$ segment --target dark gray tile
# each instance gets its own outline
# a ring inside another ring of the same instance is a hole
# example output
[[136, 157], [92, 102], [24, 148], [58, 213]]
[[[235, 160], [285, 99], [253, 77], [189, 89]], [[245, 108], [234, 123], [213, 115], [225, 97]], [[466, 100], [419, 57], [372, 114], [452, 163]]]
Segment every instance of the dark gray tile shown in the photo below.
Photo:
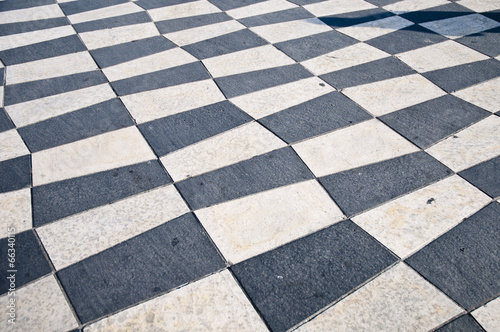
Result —
[[82, 139], [125, 127], [135, 125], [127, 110], [119, 99], [113, 99], [95, 105], [56, 117], [24, 127], [18, 129], [21, 136], [32, 153], [42, 150], [72, 142]]
[[4, 11], [21, 9], [34, 7], [53, 4], [56, 2], [53, 0], [24, 0], [22, 1], [1, 1], [0, 4], [0, 11]]
[[135, 3], [145, 9], [152, 9], [164, 7], [173, 5], [186, 3], [195, 1], [197, 0], [137, 0], [139, 1], [135, 1]]
[[487, 11], [481, 14], [489, 18], [498, 22], [500, 22], [500, 9], [488, 12]]
[[102, 19], [88, 22], [85, 22], [73, 25], [77, 33], [99, 30], [110, 29], [116, 27], [124, 26], [143, 23], [152, 22], [148, 14], [144, 11], [145, 12], [140, 12], [119, 16]]
[[415, 23], [421, 23], [446, 19], [474, 13], [473, 11], [456, 3], [451, 3], [443, 5], [426, 9], [400, 14], [400, 16]]
[[296, 4], [299, 5], [305, 5], [320, 2], [325, 1], [323, 0], [292, 0], [288, 1]]
[[395, 15], [393, 13], [380, 8], [379, 8], [350, 12], [336, 15], [324, 16], [319, 17], [321, 21], [330, 26], [334, 28], [348, 27], [351, 26], [390, 17]]
[[500, 27], [492, 29], [460, 38], [455, 40], [456, 41], [478, 51], [487, 55], [493, 57], [500, 55]]
[[83, 323], [93, 320], [182, 285], [223, 268], [225, 264], [203, 229], [201, 225], [192, 214], [187, 214], [170, 221], [166, 220], [164, 224], [118, 245], [86, 259], [56, 273], [78, 315]]
[[21, 33], [52, 28], [68, 25], [70, 25], [69, 20], [65, 17], [54, 18], [41, 20], [22, 22], [11, 23], [5, 24], [0, 24], [0, 36], [12, 35]]
[[102, 8], [124, 3], [129, 2], [129, 0], [79, 0], [75, 1], [59, 3], [59, 5], [63, 11], [67, 15], [71, 15], [84, 12]]
[[346, 220], [303, 238], [233, 266], [232, 270], [248, 295], [273, 331], [285, 331], [354, 289], [395, 262], [397, 258], [350, 220]]
[[398, 111], [380, 117], [381, 120], [399, 133], [418, 146], [423, 149], [471, 124], [476, 122], [491, 115], [491, 113], [451, 95], [446, 95], [439, 98], [435, 99]]
[[14, 128], [14, 126], [13, 124], [6, 113], [4, 109], [0, 107], [0, 132], [1, 132]]
[[225, 11], [232, 9], [250, 5], [261, 2], [266, 1], [264, 0], [209, 0], [210, 2], [222, 10]]
[[330, 93], [258, 120], [265, 126], [274, 133], [288, 143], [293, 143], [314, 136], [372, 118], [371, 116], [352, 101], [338, 92], [335, 91]]
[[[14, 290], [26, 284], [47, 274], [51, 273], [51, 268], [47, 260], [39, 243], [32, 230], [29, 230], [0, 240], [0, 248], [3, 258], [0, 263], [0, 295], [6, 293], [12, 288], [10, 286], [11, 280], [15, 286]], [[8, 259], [12, 253], [13, 260], [11, 263]], [[13, 276], [14, 278], [6, 279]]]
[[0, 85], [4, 85], [5, 83], [5, 68], [0, 68]]
[[140, 130], [157, 155], [162, 156], [181, 148], [205, 139], [236, 127], [252, 120], [250, 116], [232, 104], [228, 101], [217, 103], [152, 121], [138, 126]]
[[290, 147], [285, 147], [220, 169], [178, 182], [176, 186], [190, 206], [193, 210], [263, 191], [313, 178], [313, 175], [296, 154]]
[[30, 155], [27, 155], [0, 162], [0, 193], [16, 190], [30, 186], [31, 182], [31, 160]]
[[500, 206], [499, 202], [493, 202], [446, 233], [407, 259], [408, 264], [447, 295], [468, 311], [472, 310], [500, 294], [500, 240]]
[[459, 173], [458, 174], [469, 182], [471, 183], [493, 198], [500, 197], [500, 156], [489, 160], [474, 166]]
[[301, 7], [296, 7], [298, 8], [294, 8], [281, 11], [264, 14], [245, 18], [237, 20], [244, 25], [248, 27], [252, 27], [271, 24], [279, 23], [310, 18], [316, 17], [306, 10]]
[[385, 6], [399, 1], [401, 0], [364, 0], [366, 1], [377, 6], [381, 6], [379, 7]]
[[163, 34], [193, 28], [222, 22], [232, 20], [230, 16], [225, 13], [216, 13], [201, 15], [193, 16], [182, 18], [161, 21], [155, 22], [159, 32]]
[[392, 159], [326, 176], [319, 179], [320, 182], [343, 211], [348, 216], [358, 213], [436, 181], [454, 173], [451, 170], [424, 152], [417, 152]]
[[33, 208], [33, 226], [40, 226], [49, 222], [124, 198], [172, 182], [158, 161], [154, 160], [81, 177], [61, 181], [33, 188], [32, 192]]
[[484, 332], [485, 330], [474, 320], [470, 314], [466, 314], [454, 320], [440, 328], [434, 331], [437, 332]]

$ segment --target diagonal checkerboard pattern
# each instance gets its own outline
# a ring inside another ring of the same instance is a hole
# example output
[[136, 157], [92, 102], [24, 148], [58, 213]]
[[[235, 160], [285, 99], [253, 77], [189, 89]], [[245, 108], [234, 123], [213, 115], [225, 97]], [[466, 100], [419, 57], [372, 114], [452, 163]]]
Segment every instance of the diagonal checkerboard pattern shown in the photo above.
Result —
[[2, 253], [0, 265], [0, 330], [85, 331], [500, 331], [500, 308], [500, 0], [2, 0], [0, 6], [0, 246]]

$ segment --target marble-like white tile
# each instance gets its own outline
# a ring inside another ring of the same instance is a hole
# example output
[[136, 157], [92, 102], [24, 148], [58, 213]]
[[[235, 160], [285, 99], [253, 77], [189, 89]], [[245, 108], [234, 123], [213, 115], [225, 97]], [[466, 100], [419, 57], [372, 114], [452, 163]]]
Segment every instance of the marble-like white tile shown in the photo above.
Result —
[[[31, 205], [31, 196], [29, 188], [19, 190], [0, 194], [0, 238], [4, 238], [8, 236], [9, 233], [16, 234], [32, 228]], [[15, 228], [9, 232], [8, 228]]]
[[10, 159], [29, 154], [30, 153], [16, 129], [13, 129], [0, 133], [0, 161], [2, 161]]
[[408, 12], [418, 11], [426, 9], [443, 5], [451, 3], [450, 1], [444, 0], [403, 0], [384, 6], [383, 9], [399, 14], [403, 13]]
[[25, 126], [31, 124], [53, 117], [67, 113], [105, 101], [117, 97], [108, 83], [55, 95], [29, 101], [4, 107], [12, 120], [17, 127]]
[[266, 45], [258, 47], [252, 48], [236, 52], [210, 58], [206, 59], [202, 61], [207, 69], [215, 78], [225, 76], [260, 70], [293, 64], [296, 62], [272, 45]]
[[292, 146], [302, 159], [309, 167], [316, 176], [320, 177], [393, 158], [410, 153], [418, 151], [418, 148], [392, 130], [377, 119], [373, 119], [368, 121], [345, 128], [307, 140], [297, 143]]
[[454, 95], [464, 100], [480, 107], [493, 113], [500, 111], [500, 77], [498, 77], [493, 79], [458, 91], [451, 93]]
[[151, 17], [154, 21], [168, 20], [180, 18], [195, 16], [221, 12], [221, 10], [206, 0], [199, 0], [176, 5], [172, 5], [159, 8], [155, 9], [148, 10]]
[[225, 100], [225, 98], [216, 85], [213, 80], [205, 80], [154, 90], [142, 92], [121, 97], [123, 102], [137, 122], [141, 123], [190, 110]]
[[458, 3], [462, 6], [466, 7], [473, 10], [473, 11], [480, 12], [486, 12], [500, 9], [500, 0], [460, 0]]
[[418, 332], [428, 331], [444, 323], [448, 320], [463, 312], [461, 308], [431, 284], [403, 263], [399, 263], [370, 282], [299, 328], [297, 332], [329, 331], [334, 327], [336, 331], [411, 331]]
[[187, 52], [180, 48], [174, 48], [168, 50], [133, 60], [108, 67], [103, 69], [103, 72], [110, 81], [114, 81], [132, 77], [178, 66], [198, 61], [196, 58]]
[[49, 29], [39, 30], [16, 34], [12, 35], [2, 36], [0, 38], [0, 51], [24, 46], [42, 42], [56, 39], [76, 34], [76, 33], [72, 26], [68, 25]]
[[331, 92], [335, 90], [331, 86], [327, 84], [322, 80], [316, 77], [312, 77], [301, 80], [277, 86], [247, 94], [230, 99], [230, 101], [256, 119], [258, 119], [288, 108], [302, 103]]
[[202, 141], [171, 153], [161, 158], [161, 161], [174, 181], [180, 181], [186, 178], [194, 176], [233, 164], [286, 146], [286, 144], [276, 136], [256, 122], [252, 122]]
[[472, 315], [487, 332], [500, 332], [500, 297], [495, 298], [497, 299], [492, 300], [479, 308], [471, 312]]
[[376, 116], [380, 116], [442, 96], [447, 93], [422, 76], [418, 74], [411, 75], [390, 79], [344, 89], [342, 93], [349, 97], [367, 110], [367, 111]]
[[413, 22], [407, 20], [399, 16], [394, 16], [382, 19], [359, 24], [347, 27], [336, 29], [340, 32], [361, 41], [365, 41], [390, 33], [394, 31], [402, 29], [408, 26], [413, 25]]
[[236, 19], [240, 19], [248, 17], [260, 15], [275, 12], [290, 9], [298, 6], [288, 1], [282, 0], [270, 0], [268, 1], [258, 2], [254, 4], [249, 5], [226, 11], [227, 14]]
[[69, 75], [96, 70], [98, 69], [98, 67], [88, 52], [84, 51], [51, 58], [43, 59], [15, 65], [9, 66], [6, 72], [6, 84], [14, 84]]
[[53, 275], [50, 275], [27, 285], [19, 289], [15, 293], [15, 311], [16, 317], [15, 324], [9, 324], [10, 317], [7, 313], [7, 308], [10, 304], [10, 298], [7, 294], [0, 297], [0, 305], [4, 311], [0, 318], [0, 325], [10, 331], [40, 331], [53, 332], [67, 331], [78, 327], [78, 323], [72, 313], [68, 303], [63, 294]]
[[237, 21], [231, 20], [232, 21], [227, 21], [209, 25], [194, 28], [182, 30], [170, 33], [164, 34], [164, 36], [179, 46], [183, 46], [224, 35], [241, 30], [245, 29], [246, 27]]
[[461, 44], [451, 40], [446, 41], [395, 55], [401, 60], [417, 71], [421, 73], [450, 67], [469, 63], [488, 59], [489, 57]]
[[147, 38], [160, 35], [154, 23], [142, 23], [132, 25], [116, 27], [115, 28], [93, 31], [78, 34], [89, 50], [105, 47]]
[[306, 19], [286, 22], [254, 27], [251, 27], [250, 30], [273, 44], [284, 41], [308, 36], [321, 33], [323, 32], [332, 31], [332, 29], [317, 18]]
[[92, 209], [76, 215], [70, 216], [38, 228], [37, 232], [48, 254], [56, 269], [59, 270], [120, 243], [189, 212], [189, 209], [173, 185], [167, 185], [117, 202]]
[[362, 43], [358, 43], [311, 59], [310, 59], [300, 63], [315, 75], [321, 75], [339, 70], [385, 58], [391, 56], [389, 54], [369, 45]]
[[500, 155], [500, 117], [492, 115], [436, 144], [425, 151], [456, 172], [461, 171], [487, 160]]
[[221, 252], [232, 265], [252, 257], [314, 232], [342, 220], [343, 214], [315, 179], [262, 192], [195, 211], [195, 213]]
[[155, 159], [156, 157], [142, 135], [136, 127], [132, 126], [85, 139], [38, 152], [32, 154], [33, 185], [37, 186], [53, 182], [80, 176], [128, 165]]
[[490, 201], [489, 197], [463, 179], [455, 175], [390, 202], [357, 216], [351, 219], [357, 224], [403, 259], [416, 252], [435, 239], [457, 225], [463, 220], [478, 211]]
[[131, 2], [116, 5], [83, 12], [71, 15], [68, 15], [68, 18], [72, 24], [76, 24], [91, 21], [114, 17], [140, 12], [145, 10]]
[[368, 2], [361, 0], [351, 0], [347, 1], [343, 0], [329, 0], [306, 5], [305, 4], [304, 8], [316, 16], [321, 17], [330, 15], [334, 15], [351, 12], [372, 9], [377, 8], [376, 6]]
[[56, 4], [50, 4], [52, 5], [38, 6], [27, 8], [19, 9], [0, 12], [0, 20], [1, 24], [5, 24], [23, 22], [34, 21], [55, 18], [60, 17], [64, 17], [64, 13], [61, 11], [60, 7]]
[[123, 311], [92, 324], [85, 328], [85, 332], [112, 331], [243, 331], [254, 332], [269, 331], [228, 270], [224, 270], [176, 290]]
[[472, 14], [470, 15], [462, 16], [424, 23], [421, 24], [421, 25], [435, 32], [453, 39], [491, 29], [500, 26], [500, 23], [479, 14]]

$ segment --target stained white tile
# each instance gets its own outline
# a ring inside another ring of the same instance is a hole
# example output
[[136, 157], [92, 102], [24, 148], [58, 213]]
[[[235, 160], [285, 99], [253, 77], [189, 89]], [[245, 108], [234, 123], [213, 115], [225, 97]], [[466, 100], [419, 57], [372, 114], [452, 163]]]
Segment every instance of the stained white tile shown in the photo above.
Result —
[[433, 31], [453, 39], [491, 29], [500, 26], [500, 23], [479, 14], [470, 14], [472, 15], [460, 16], [441, 20], [423, 23], [421, 25]]
[[317, 18], [306, 19], [286, 22], [254, 27], [249, 29], [271, 43], [276, 43], [284, 41], [308, 36], [328, 31], [332, 31], [332, 29]]
[[72, 24], [76, 24], [91, 21], [114, 17], [140, 12], [145, 10], [131, 2], [116, 5], [83, 12], [71, 15], [68, 15], [68, 18]]
[[[0, 238], [8, 237], [8, 233], [16, 234], [32, 228], [31, 205], [31, 196], [29, 188], [19, 190], [0, 194]], [[8, 228], [15, 228], [9, 232]]]
[[367, 111], [376, 116], [380, 116], [442, 96], [446, 94], [445, 92], [428, 80], [419, 74], [415, 74], [376, 82], [344, 89], [342, 93], [349, 97], [367, 110]]
[[315, 75], [320, 75], [354, 66], [391, 56], [389, 54], [369, 45], [362, 43], [358, 43], [314, 58], [305, 61], [300, 63]]
[[428, 153], [456, 172], [466, 169], [487, 160], [500, 155], [500, 117], [492, 115], [436, 144], [426, 150]]
[[232, 265], [244, 260], [280, 246], [342, 220], [343, 214], [320, 185], [314, 179], [244, 197], [217, 205], [195, 211], [195, 213], [221, 252]]
[[301, 80], [261, 90], [230, 99], [230, 101], [256, 119], [258, 119], [277, 112], [299, 104], [334, 91], [332, 87], [317, 77], [312, 77]]
[[155, 9], [152, 9], [148, 11], [151, 17], [155, 21], [168, 20], [186, 17], [196, 16], [201, 15], [215, 13], [222, 11], [208, 1], [204, 0], [200, 0], [181, 4], [168, 6]]
[[240, 19], [248, 17], [260, 15], [275, 12], [290, 9], [298, 6], [288, 1], [282, 0], [268, 0], [270, 1], [265, 1], [226, 11], [227, 14], [236, 19]]
[[137, 122], [141, 123], [190, 110], [225, 100], [224, 96], [212, 80], [205, 80], [154, 90], [142, 92], [121, 97], [123, 102]]
[[500, 332], [500, 297], [495, 298], [497, 299], [492, 300], [479, 308], [471, 312], [472, 315], [487, 332]]
[[272, 45], [265, 45], [263, 46], [257, 47], [236, 52], [210, 58], [202, 61], [214, 78], [259, 70], [294, 64], [296, 62]]
[[347, 1], [343, 0], [329, 0], [315, 3], [303, 6], [303, 7], [316, 16], [321, 17], [330, 15], [334, 15], [351, 12], [372, 9], [377, 8], [376, 6], [368, 2], [361, 0], [351, 0]]
[[60, 17], [64, 17], [64, 14], [61, 10], [57, 4], [51, 4], [53, 5], [38, 6], [30, 8], [19, 9], [0, 12], [0, 20], [1, 24], [5, 24], [23, 22], [41, 20], [55, 18]]
[[0, 161], [2, 161], [10, 159], [29, 154], [30, 153], [16, 129], [13, 129], [0, 133]]
[[413, 270], [403, 263], [399, 263], [344, 299], [299, 328], [298, 332], [327, 331], [334, 327], [338, 331], [429, 331], [464, 311], [436, 288], [421, 277]]
[[59, 270], [120, 243], [189, 212], [189, 209], [173, 185], [167, 185], [111, 204], [95, 208], [76, 215], [71, 216], [38, 228], [37, 232], [48, 254], [56, 269]]
[[418, 11], [426, 9], [443, 5], [451, 3], [450, 1], [444, 0], [404, 0], [397, 2], [385, 6], [382, 8], [400, 15], [402, 13], [409, 12]]
[[37, 186], [48, 183], [85, 175], [149, 160], [156, 159], [156, 157], [147, 143], [136, 127], [132, 126], [71, 143], [38, 152], [32, 154], [33, 185]]
[[234, 129], [171, 153], [161, 158], [161, 161], [174, 181], [180, 181], [186, 178], [194, 176], [233, 164], [268, 152], [286, 146], [286, 144], [276, 136], [256, 122], [253, 122]]
[[137, 24], [106, 29], [80, 33], [79, 35], [89, 50], [105, 47], [147, 38], [159, 35], [159, 33], [154, 23], [140, 23], [142, 24]]
[[147, 330], [162, 331], [244, 331], [252, 332], [268, 331], [265, 325], [229, 272], [224, 270], [174, 291], [123, 311], [88, 326], [85, 330], [89, 332], [106, 331], [143, 331]]
[[231, 20], [232, 21], [227, 21], [209, 25], [194, 28], [182, 30], [170, 33], [164, 34], [164, 36], [179, 46], [183, 46], [202, 41], [208, 39], [213, 38], [234, 32], [247, 28], [237, 21]]
[[453, 93], [452, 94], [464, 100], [480, 107], [491, 112], [495, 112], [500, 111], [500, 77], [498, 77], [493, 79], [467, 88]]
[[474, 10], [472, 11], [481, 12], [485, 12], [500, 9], [500, 0], [460, 0], [459, 3], [460, 5], [468, 8]]
[[55, 95], [29, 101], [4, 107], [14, 123], [18, 127], [29, 125], [49, 118], [67, 113], [117, 97], [108, 83]]
[[302, 159], [309, 167], [316, 176], [319, 177], [393, 158], [406, 154], [418, 151], [418, 148], [389, 128], [377, 119], [374, 119], [297, 143], [292, 146]]
[[408, 26], [413, 25], [413, 22], [407, 20], [399, 16], [394, 16], [382, 19], [359, 24], [347, 27], [335, 29], [338, 31], [349, 36], [361, 41], [365, 41], [390, 33], [394, 31], [402, 29]]
[[[15, 324], [9, 324], [8, 321], [7, 308], [0, 317], [0, 326], [7, 327], [7, 331], [42, 331], [53, 332], [66, 331], [79, 327], [64, 296], [53, 275], [50, 275], [43, 278], [18, 289], [15, 293], [16, 317]], [[10, 303], [10, 298], [7, 294], [0, 298], [0, 306], [5, 309]]]
[[49, 29], [39, 30], [16, 34], [12, 35], [2, 36], [0, 38], [0, 51], [24, 46], [42, 42], [56, 39], [76, 34], [76, 33], [72, 26], [68, 25]]

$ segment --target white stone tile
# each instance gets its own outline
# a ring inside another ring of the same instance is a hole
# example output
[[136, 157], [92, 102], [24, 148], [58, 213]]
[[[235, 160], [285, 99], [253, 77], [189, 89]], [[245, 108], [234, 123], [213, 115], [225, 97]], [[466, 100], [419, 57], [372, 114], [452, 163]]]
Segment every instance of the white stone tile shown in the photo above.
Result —
[[[6, 308], [0, 318], [0, 326], [7, 327], [7, 331], [41, 331], [52, 332], [67, 331], [79, 327], [64, 296], [53, 275], [50, 275], [27, 285], [19, 289], [15, 293], [16, 319], [13, 325], [8, 323], [9, 318]], [[7, 294], [0, 298], [0, 306], [5, 309], [10, 303], [10, 298]]]
[[330, 15], [334, 15], [351, 12], [371, 9], [378, 8], [372, 4], [362, 0], [351, 0], [347, 1], [343, 0], [329, 0], [315, 3], [303, 6], [303, 7], [316, 16], [321, 17]]
[[141, 123], [190, 110], [225, 100], [224, 96], [212, 80], [205, 80], [154, 90], [142, 92], [121, 97], [123, 102], [137, 122]]
[[315, 180], [311, 180], [262, 192], [195, 211], [195, 213], [221, 252], [230, 263], [234, 264], [257, 255], [314, 232], [342, 220], [343, 214], [320, 185]]
[[347, 27], [336, 29], [340, 32], [361, 41], [365, 41], [390, 33], [394, 31], [402, 29], [408, 26], [413, 25], [413, 22], [407, 20], [399, 16], [394, 16], [382, 19], [359, 24]]
[[311, 59], [310, 59], [300, 63], [315, 75], [321, 75], [339, 70], [385, 58], [391, 55], [369, 45], [362, 43], [358, 43]]
[[2, 161], [10, 159], [29, 154], [30, 153], [16, 129], [13, 129], [0, 133], [0, 161]]
[[1, 24], [5, 24], [22, 22], [33, 21], [55, 18], [60, 17], [64, 17], [64, 14], [61, 10], [57, 4], [51, 4], [53, 5], [38, 6], [30, 8], [26, 8], [14, 10], [0, 12], [0, 20]]
[[48, 254], [56, 269], [59, 270], [120, 243], [189, 212], [189, 209], [173, 185], [167, 185], [117, 202], [92, 209], [79, 214], [64, 218], [58, 221], [38, 228], [37, 232]]
[[401, 0], [403, 1], [396, 2], [385, 6], [382, 8], [400, 15], [402, 13], [409, 12], [418, 11], [443, 5], [451, 3], [450, 1], [444, 0]]
[[93, 31], [78, 34], [89, 50], [105, 47], [147, 38], [159, 35], [159, 33], [154, 23], [143, 23], [134, 25], [122, 26], [108, 29]]
[[376, 116], [380, 116], [442, 96], [447, 93], [419, 74], [415, 74], [362, 85], [343, 89], [342, 93], [349, 97], [367, 110], [367, 111]]
[[421, 25], [435, 32], [453, 39], [480, 32], [500, 26], [500, 23], [497, 22], [479, 14], [472, 14], [470, 15], [462, 16], [424, 23], [421, 24]]
[[181, 4], [168, 6], [156, 9], [152, 9], [148, 11], [151, 17], [155, 21], [168, 20], [187, 17], [209, 14], [214, 13], [220, 12], [222, 11], [208, 1], [204, 0], [200, 0]]
[[492, 115], [436, 144], [426, 150], [428, 153], [456, 172], [461, 171], [487, 160], [500, 155], [500, 117]]
[[117, 97], [108, 83], [55, 95], [29, 101], [4, 107], [12, 120], [17, 127], [25, 126], [31, 124], [53, 117], [67, 113]]
[[332, 29], [317, 18], [306, 19], [286, 22], [254, 27], [251, 27], [250, 30], [273, 44], [284, 41], [308, 36], [321, 33], [323, 32], [332, 31]]
[[136, 127], [133, 126], [85, 139], [38, 152], [32, 154], [33, 185], [37, 186], [48, 183], [85, 175], [145, 161], [155, 159], [156, 157], [147, 143]]
[[[31, 228], [32, 227], [31, 206], [31, 196], [29, 188], [19, 190], [0, 194], [0, 238], [4, 238], [8, 236], [8, 233], [15, 234], [20, 233]], [[15, 228], [9, 232], [8, 228]]]
[[257, 47], [236, 52], [210, 58], [202, 61], [208, 70], [215, 78], [225, 76], [260, 70], [293, 64], [296, 62], [272, 45], [265, 45], [263, 46]]
[[485, 12], [500, 9], [500, 0], [460, 0], [458, 3], [463, 6], [473, 10], [473, 11], [480, 12]]
[[129, 2], [97, 9], [71, 15], [68, 15], [68, 18], [72, 24], [76, 24], [91, 21], [114, 17], [141, 12], [145, 10], [138, 6], [133, 3]]
[[463, 220], [478, 211], [490, 201], [489, 197], [461, 178], [455, 175], [378, 207], [353, 218], [352, 220], [400, 257], [404, 259], [420, 249], [438, 237], [457, 225]]
[[472, 315], [487, 332], [500, 332], [500, 297], [498, 297], [477, 309], [471, 312]]
[[198, 61], [197, 59], [187, 52], [180, 48], [175, 48], [147, 56], [108, 67], [103, 69], [103, 72], [110, 81], [114, 81], [132, 77], [178, 66]]
[[397, 157], [406, 154], [418, 151], [418, 148], [392, 130], [377, 119], [367, 121], [320, 136], [294, 144], [293, 147], [302, 159], [317, 177], [323, 176]]
[[90, 325], [85, 330], [86, 332], [109, 331], [245, 331], [251, 332], [268, 331], [265, 325], [228, 270], [224, 270], [169, 293], [123, 311]]
[[297, 332], [327, 331], [334, 327], [336, 331], [409, 331], [417, 332], [429, 331], [464, 311], [436, 288], [403, 263], [399, 263], [312, 320], [299, 328]]
[[256, 122], [252, 122], [202, 141], [171, 153], [161, 158], [161, 161], [174, 181], [180, 181], [186, 178], [194, 176], [233, 164], [268, 152], [286, 146], [286, 144], [276, 136]]
[[464, 100], [480, 107], [493, 113], [500, 111], [500, 77], [498, 77], [493, 79], [467, 88], [459, 91], [453, 92], [452, 94]]
[[335, 90], [331, 86], [327, 84], [322, 80], [316, 77], [312, 77], [301, 80], [273, 87], [247, 94], [230, 99], [230, 101], [256, 119], [258, 119], [277, 112], [302, 103], [331, 92]]
[[72, 26], [68, 25], [49, 29], [39, 30], [16, 34], [12, 35], [2, 36], [0, 38], [0, 51], [24, 46], [42, 42], [56, 39], [76, 34], [76, 33]]
[[226, 11], [227, 14], [236, 19], [240, 19], [248, 17], [260, 15], [275, 12], [290, 9], [298, 6], [288, 1], [282, 0], [268, 0], [270, 1], [265, 1]]
[[179, 46], [183, 46], [202, 41], [208, 39], [213, 38], [234, 32], [247, 28], [237, 21], [231, 20], [232, 21], [227, 21], [209, 25], [194, 28], [182, 30], [170, 33], [164, 34], [164, 36]]
[[35, 61], [9, 66], [6, 72], [6, 84], [14, 84], [63, 76], [96, 70], [98, 69], [98, 67], [88, 52], [84, 51], [51, 58], [43, 59]]
[[441, 43], [431, 45], [414, 50], [398, 54], [397, 57], [417, 71], [421, 73], [455, 66], [469, 63], [489, 59], [486, 55], [482, 54], [454, 41], [449, 40]]

